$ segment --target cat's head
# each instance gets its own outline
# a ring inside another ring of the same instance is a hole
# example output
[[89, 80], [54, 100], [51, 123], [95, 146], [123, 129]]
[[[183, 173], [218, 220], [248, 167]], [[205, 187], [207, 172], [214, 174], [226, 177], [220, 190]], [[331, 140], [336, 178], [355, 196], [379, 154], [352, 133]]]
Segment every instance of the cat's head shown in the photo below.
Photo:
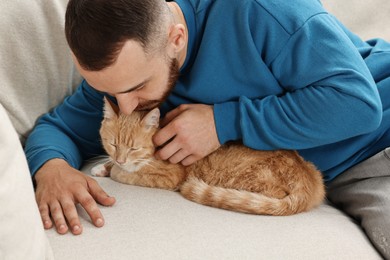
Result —
[[157, 107], [149, 112], [143, 111], [135, 111], [128, 115], [122, 114], [116, 106], [106, 98], [104, 100], [104, 118], [100, 130], [100, 134], [103, 146], [107, 153], [111, 158], [113, 162], [123, 169], [130, 172], [135, 171], [152, 160], [155, 152], [155, 147], [152, 141], [152, 137], [157, 130], [159, 125], [159, 121], [160, 113]]

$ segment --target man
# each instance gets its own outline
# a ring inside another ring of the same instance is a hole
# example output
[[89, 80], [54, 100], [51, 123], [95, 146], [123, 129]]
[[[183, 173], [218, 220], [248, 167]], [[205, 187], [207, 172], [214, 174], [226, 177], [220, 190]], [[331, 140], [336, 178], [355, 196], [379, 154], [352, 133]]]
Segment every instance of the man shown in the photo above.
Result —
[[[344, 204], [338, 198], [363, 198], [356, 201], [350, 201], [348, 213], [357, 218], [360, 208], [367, 206], [364, 194], [381, 190], [380, 196], [369, 204], [376, 212], [363, 213], [362, 226], [382, 254], [390, 257], [383, 241], [390, 239], [390, 221], [383, 216], [390, 213], [389, 172], [381, 169], [371, 176], [366, 175], [372, 171], [360, 171], [355, 167], [389, 166], [384, 149], [390, 145], [389, 97], [390, 93], [390, 45], [382, 40], [364, 42], [350, 32], [324, 10], [319, 2], [308, 0], [287, 1], [231, 0], [178, 0], [174, 2], [151, 0], [104, 1], [100, 0], [70, 0], [67, 11], [65, 31], [76, 65], [85, 79], [77, 91], [52, 112], [42, 117], [27, 141], [26, 152], [32, 173], [35, 174], [37, 200], [45, 227], [50, 228], [54, 223], [59, 234], [67, 232], [69, 223], [72, 233], [79, 234], [83, 231], [74, 205], [78, 202], [85, 208], [96, 226], [102, 226], [105, 222], [95, 202], [108, 206], [116, 203], [94, 181], [77, 170], [83, 160], [102, 153], [98, 132], [102, 117], [103, 95], [107, 94], [116, 99], [122, 113], [128, 114], [137, 109], [148, 109], [160, 105], [163, 115], [162, 128], [154, 137], [158, 158], [188, 165], [209, 154], [228, 141], [240, 140], [248, 147], [264, 150], [295, 149], [306, 159], [313, 162], [323, 173], [330, 186], [329, 197], [337, 203]], [[355, 180], [361, 186], [345, 185], [351, 183], [352, 175], [363, 180], [374, 179], [379, 183], [374, 187]], [[374, 229], [380, 225], [383, 235], [377, 236]], [[357, 164], [380, 152], [365, 163]], [[372, 158], [379, 162], [370, 164]]]

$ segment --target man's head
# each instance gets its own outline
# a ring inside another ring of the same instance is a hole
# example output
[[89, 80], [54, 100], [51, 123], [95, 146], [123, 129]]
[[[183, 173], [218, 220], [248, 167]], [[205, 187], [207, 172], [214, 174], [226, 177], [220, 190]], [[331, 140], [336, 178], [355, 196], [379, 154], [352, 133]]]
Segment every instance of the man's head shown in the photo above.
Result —
[[66, 38], [70, 47], [77, 66], [83, 77], [95, 88], [101, 91], [110, 93], [116, 97], [123, 113], [130, 113], [135, 109], [149, 108], [164, 99], [177, 78], [179, 68], [185, 57], [185, 49], [187, 42], [187, 36], [184, 19], [180, 16], [181, 12], [177, 5], [173, 3], [167, 3], [163, 0], [69, 0], [66, 16], [65, 29]]

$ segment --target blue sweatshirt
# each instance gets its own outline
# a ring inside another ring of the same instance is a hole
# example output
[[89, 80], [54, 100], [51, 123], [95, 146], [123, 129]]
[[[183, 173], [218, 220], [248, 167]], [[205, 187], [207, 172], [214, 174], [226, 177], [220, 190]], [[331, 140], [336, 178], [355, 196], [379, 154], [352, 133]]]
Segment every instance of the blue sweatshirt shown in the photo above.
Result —
[[[181, 69], [181, 75], [173, 91], [161, 108], [163, 114], [183, 103], [201, 103], [214, 105], [215, 123], [221, 145], [231, 140], [240, 140], [247, 146], [259, 150], [296, 149], [306, 159], [312, 162], [323, 172], [325, 181], [329, 181], [348, 168], [390, 145], [390, 44], [378, 39], [365, 42], [350, 32], [332, 16], [325, 11], [319, 2], [311, 0], [297, 0], [293, 1], [279, 0], [268, 1], [256, 0], [177, 0], [184, 14], [189, 33], [189, 43], [186, 60]], [[75, 168], [79, 168], [84, 160], [103, 153], [98, 132], [102, 118], [103, 93], [96, 91], [85, 80], [74, 94], [51, 112], [41, 117], [26, 143], [26, 155], [33, 175], [45, 161], [54, 158], [63, 158]]]

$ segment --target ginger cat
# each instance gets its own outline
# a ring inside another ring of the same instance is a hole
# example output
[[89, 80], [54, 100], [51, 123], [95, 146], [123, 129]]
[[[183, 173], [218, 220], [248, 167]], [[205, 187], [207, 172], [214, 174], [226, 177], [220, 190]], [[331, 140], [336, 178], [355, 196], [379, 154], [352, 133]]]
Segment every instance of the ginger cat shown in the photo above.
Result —
[[125, 115], [117, 112], [117, 108], [105, 99], [104, 117], [100, 131], [104, 148], [110, 157], [111, 161], [103, 165], [94, 166], [91, 173], [96, 176], [105, 176], [110, 175], [112, 179], [121, 183], [179, 191], [187, 199], [205, 205], [246, 213], [272, 215], [290, 215], [309, 210], [323, 202], [325, 191], [321, 173], [310, 163], [304, 160], [294, 151], [279, 150], [275, 151], [261, 151], [253, 150], [237, 143], [226, 144], [205, 158], [189, 166], [185, 167], [179, 164], [172, 164], [154, 158], [155, 148], [151, 138], [158, 129], [160, 113], [157, 108], [149, 112], [134, 112], [130, 115]]

